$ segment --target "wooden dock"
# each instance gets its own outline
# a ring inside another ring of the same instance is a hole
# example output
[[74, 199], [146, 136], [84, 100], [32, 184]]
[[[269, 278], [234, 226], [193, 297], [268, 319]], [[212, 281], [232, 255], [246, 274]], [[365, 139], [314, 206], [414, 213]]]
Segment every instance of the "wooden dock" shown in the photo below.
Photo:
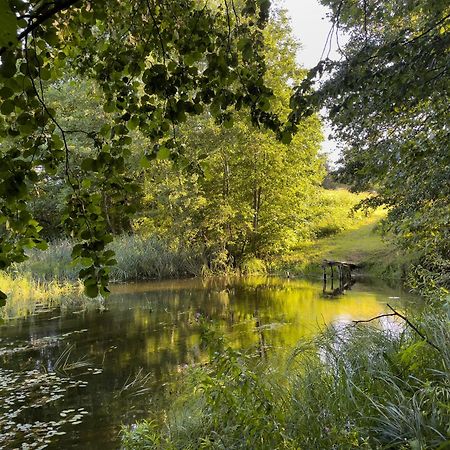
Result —
[[[354, 281], [352, 277], [352, 271], [358, 267], [356, 264], [349, 262], [343, 261], [325, 260], [322, 261], [323, 277], [323, 294], [330, 297], [342, 294], [346, 290], [350, 289]], [[327, 291], [328, 277], [330, 280], [330, 285], [331, 289]], [[335, 288], [335, 275], [337, 283]], [[327, 272], [329, 272], [329, 278], [327, 273]]]

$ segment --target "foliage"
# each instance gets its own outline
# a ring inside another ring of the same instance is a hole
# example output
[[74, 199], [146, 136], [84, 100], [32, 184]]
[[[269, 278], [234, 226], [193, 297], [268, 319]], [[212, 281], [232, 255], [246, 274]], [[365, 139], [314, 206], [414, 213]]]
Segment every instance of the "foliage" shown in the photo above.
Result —
[[323, 70], [332, 74], [309, 99], [311, 104], [321, 104], [328, 108], [335, 134], [345, 145], [340, 173], [342, 179], [350, 183], [358, 190], [375, 189], [378, 194], [367, 203], [373, 205], [387, 204], [389, 211], [385, 229], [397, 235], [397, 242], [403, 249], [416, 251], [421, 257], [419, 268], [428, 269], [431, 282], [443, 288], [450, 288], [450, 234], [450, 154], [448, 150], [449, 126], [449, 66], [450, 20], [448, 2], [437, 0], [423, 0], [412, 2], [385, 1], [381, 2], [321, 0], [323, 4], [330, 7], [335, 29], [341, 29], [349, 35], [349, 41], [341, 51], [345, 59], [336, 63], [325, 61], [312, 71], [306, 84], [297, 90], [294, 110], [301, 116], [301, 98], [308, 84]]
[[335, 235], [342, 232], [358, 228], [369, 221], [374, 217], [380, 218], [384, 216], [384, 212], [380, 209], [371, 211], [359, 211], [354, 208], [362, 201], [366, 200], [372, 196], [369, 192], [364, 192], [357, 194], [351, 192], [345, 188], [338, 188], [336, 189], [319, 189], [316, 195], [310, 206], [309, 225], [309, 238], [321, 238]]
[[437, 351], [423, 341], [410, 328], [397, 332], [363, 326], [350, 326], [343, 330], [329, 329], [311, 342], [300, 343], [285, 364], [266, 363], [255, 356], [232, 349], [214, 335], [216, 346], [208, 366], [193, 371], [169, 411], [160, 418], [138, 424], [134, 429], [125, 429], [123, 436], [124, 448], [229, 448], [288, 449], [311, 448], [444, 448], [450, 436], [448, 427], [450, 391], [448, 372], [450, 357], [446, 343], [449, 339], [448, 316], [435, 314], [421, 319], [421, 327], [442, 351]]
[[256, 258], [246, 258], [248, 259], [244, 259], [241, 265], [241, 272], [246, 275], [249, 274], [249, 275], [254, 274], [263, 274], [267, 272], [267, 266], [263, 260]]
[[[232, 109], [248, 109], [253, 122], [277, 130], [280, 122], [270, 110], [273, 91], [264, 85], [265, 62], [262, 54], [263, 40], [261, 33], [268, 19], [269, 0], [224, 1], [201, 4], [196, 0], [170, 1], [95, 2], [70, 0], [34, 3], [1, 0], [0, 9], [0, 57], [0, 135], [2, 139], [0, 150], [0, 270], [25, 259], [25, 248], [44, 247], [40, 225], [32, 216], [29, 206], [30, 194], [37, 183], [50, 179], [57, 173], [59, 164], [64, 166], [64, 183], [69, 189], [66, 208], [62, 216], [64, 228], [77, 242], [71, 256], [86, 263], [79, 276], [84, 280], [87, 295], [107, 294], [108, 267], [115, 265], [114, 254], [105, 248], [111, 240], [102, 203], [106, 192], [111, 200], [109, 210], [114, 216], [128, 217], [136, 208], [129, 198], [139, 187], [126, 172], [130, 156], [129, 145], [133, 142], [132, 130], [139, 129], [152, 144], [141, 152], [144, 162], [162, 154], [177, 158], [181, 152], [176, 137], [176, 129], [190, 115], [200, 115], [207, 106], [218, 123], [230, 120]], [[83, 77], [96, 80], [101, 88], [103, 109], [109, 118], [99, 129], [94, 122], [89, 129], [73, 130], [65, 128], [58, 112], [49, 105], [45, 90], [47, 85], [57, 85], [59, 80], [73, 71]], [[71, 165], [72, 151], [66, 137], [72, 133], [85, 135], [94, 154], [83, 156], [79, 165]]]
[[[158, 160], [146, 170], [144, 188], [146, 205], [140, 212], [149, 232], [169, 237], [184, 247], [193, 247], [195, 252], [203, 254], [206, 263], [212, 272], [222, 271], [231, 266], [241, 266], [245, 259], [256, 257], [262, 259], [288, 250], [307, 232], [309, 209], [323, 175], [323, 158], [318, 155], [322, 135], [320, 122], [315, 115], [299, 124], [301, 131], [288, 146], [278, 142], [273, 135], [252, 125], [245, 114], [236, 114], [223, 128], [215, 125], [208, 111], [205, 115], [190, 119], [180, 130], [180, 138], [187, 149], [176, 164], [166, 160], [164, 155], [159, 155]], [[298, 45], [292, 37], [289, 23], [284, 12], [280, 10], [269, 22], [263, 33], [265, 45], [266, 83], [274, 92], [277, 100], [273, 106], [281, 118], [287, 115], [291, 82], [301, 80], [306, 73], [296, 65], [295, 54]]]

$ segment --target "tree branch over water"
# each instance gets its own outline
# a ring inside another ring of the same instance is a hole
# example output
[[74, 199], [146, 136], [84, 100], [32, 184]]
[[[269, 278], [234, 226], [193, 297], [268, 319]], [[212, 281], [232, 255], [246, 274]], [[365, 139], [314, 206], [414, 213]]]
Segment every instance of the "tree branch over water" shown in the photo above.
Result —
[[391, 305], [387, 304], [387, 307], [394, 312], [376, 316], [370, 319], [364, 320], [356, 320], [352, 322], [356, 325], [362, 323], [367, 323], [382, 318], [395, 316], [399, 317], [406, 322], [406, 324], [410, 327], [426, 342], [438, 351], [442, 353], [441, 349], [431, 341], [405, 316], [394, 309]]

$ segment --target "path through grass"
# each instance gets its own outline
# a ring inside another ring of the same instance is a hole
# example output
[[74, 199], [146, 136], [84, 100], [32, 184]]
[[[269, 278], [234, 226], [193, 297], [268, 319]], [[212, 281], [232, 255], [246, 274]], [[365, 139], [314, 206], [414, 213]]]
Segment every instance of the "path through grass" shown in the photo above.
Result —
[[378, 276], [386, 276], [390, 278], [400, 278], [402, 274], [406, 260], [387, 238], [383, 238], [379, 230], [379, 225], [386, 212], [380, 209], [363, 219], [356, 220], [350, 228], [335, 235], [302, 243], [290, 254], [284, 257], [280, 265], [281, 270], [285, 270], [298, 275], [318, 275], [321, 271], [321, 264], [324, 259], [352, 262], [358, 265], [363, 273]]

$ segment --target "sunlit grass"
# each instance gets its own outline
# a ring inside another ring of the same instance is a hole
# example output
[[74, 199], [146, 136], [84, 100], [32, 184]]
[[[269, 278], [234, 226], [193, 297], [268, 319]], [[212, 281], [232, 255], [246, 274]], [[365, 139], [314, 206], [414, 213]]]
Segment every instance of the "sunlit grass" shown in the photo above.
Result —
[[353, 212], [353, 208], [362, 200], [368, 197], [369, 193], [354, 194], [344, 189], [335, 190], [323, 190], [322, 195], [322, 202], [326, 207], [322, 216], [316, 220], [314, 226], [316, 239], [308, 239], [300, 242], [291, 253], [284, 255], [273, 263], [274, 271], [288, 271], [294, 274], [309, 275], [318, 275], [321, 271], [321, 264], [324, 259], [352, 262], [360, 266], [360, 270], [366, 273], [387, 278], [402, 278], [409, 258], [396, 249], [388, 236], [382, 236], [380, 229], [381, 221], [386, 217], [387, 211], [382, 208], [366, 212], [362, 211]]
[[83, 289], [81, 283], [63, 283], [55, 281], [47, 282], [34, 280], [30, 275], [11, 275], [4, 272], [0, 272], [0, 284], [1, 290], [7, 294], [8, 298], [5, 306], [0, 309], [0, 318], [7, 319], [26, 316], [44, 310], [64, 305], [81, 300]]

